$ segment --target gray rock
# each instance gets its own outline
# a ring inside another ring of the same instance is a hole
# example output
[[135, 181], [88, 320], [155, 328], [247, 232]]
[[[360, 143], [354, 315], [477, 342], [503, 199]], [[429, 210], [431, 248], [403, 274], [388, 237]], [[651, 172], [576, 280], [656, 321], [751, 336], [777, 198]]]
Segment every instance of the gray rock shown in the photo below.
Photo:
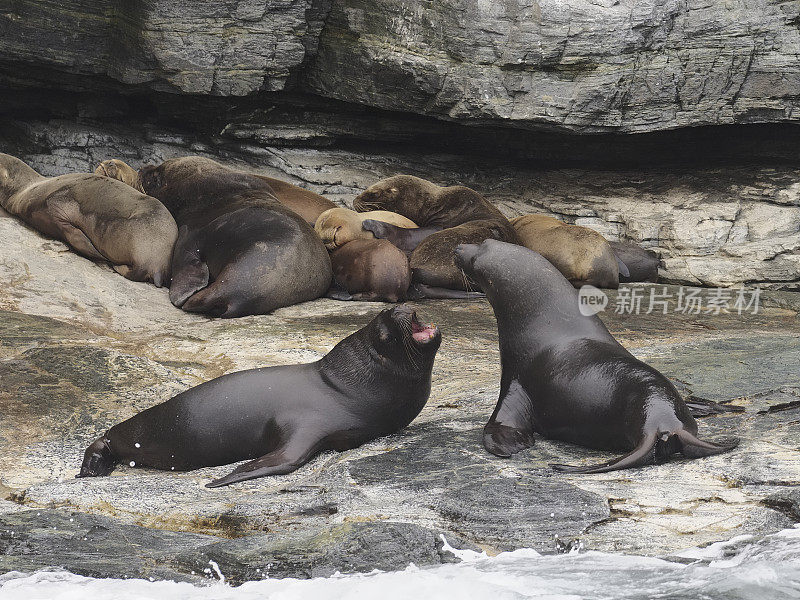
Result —
[[677, 0], [628, 0], [601, 2], [585, 0], [495, 3], [473, 0], [427, 3], [399, 3], [393, 0], [336, 0], [321, 37], [318, 56], [306, 73], [306, 87], [318, 94], [388, 109], [415, 112], [475, 124], [502, 122], [517, 127], [592, 132], [614, 131], [639, 132], [699, 125], [797, 120], [800, 116], [800, 67], [795, 57], [800, 47], [800, 6], [793, 2], [741, 1], [725, 4]]

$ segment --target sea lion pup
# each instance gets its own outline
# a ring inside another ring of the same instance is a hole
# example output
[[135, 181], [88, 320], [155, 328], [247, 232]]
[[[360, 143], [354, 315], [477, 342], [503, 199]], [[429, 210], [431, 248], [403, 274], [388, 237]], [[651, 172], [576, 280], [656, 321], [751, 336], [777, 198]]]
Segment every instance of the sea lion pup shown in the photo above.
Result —
[[[403, 241], [387, 236], [390, 241], [411, 253], [412, 280], [425, 290], [429, 297], [454, 297], [446, 293], [455, 290], [471, 290], [471, 284], [454, 262], [454, 250], [460, 243], [479, 243], [488, 238], [519, 244], [515, 230], [503, 214], [477, 192], [465, 186], [442, 187], [423, 179], [407, 175], [398, 175], [379, 182], [368, 188], [354, 200], [353, 207], [360, 212], [371, 210], [387, 210], [404, 215], [419, 225], [420, 229], [397, 233], [396, 228], [388, 228], [394, 234], [403, 233]], [[362, 225], [380, 237], [387, 235], [387, 228], [373, 226], [374, 219]], [[438, 290], [444, 293], [440, 296], [435, 295]]]
[[114, 269], [126, 278], [137, 281], [150, 281], [159, 287], [170, 283], [170, 260], [177, 235], [177, 227], [174, 219], [161, 202], [118, 181], [88, 173], [69, 174], [51, 178], [43, 177], [19, 159], [0, 153], [0, 206], [42, 233], [65, 242], [77, 252], [91, 259], [109, 262]]
[[[221, 165], [219, 166], [234, 172], [254, 176], [266, 183], [280, 203], [297, 213], [307, 222], [313, 226], [320, 214], [336, 206], [333, 202], [322, 196], [311, 191], [281, 180], [261, 175], [249, 173]], [[140, 173], [119, 159], [112, 159], [101, 162], [95, 170], [96, 174], [105, 175], [122, 181], [141, 191], [141, 183], [138, 178]]]
[[594, 230], [584, 227], [565, 223], [547, 215], [531, 214], [509, 219], [522, 245], [539, 253], [552, 263], [576, 288], [588, 284], [600, 288], [617, 288], [620, 280], [620, 272], [627, 273], [627, 268], [620, 262], [605, 238]]
[[158, 166], [143, 167], [139, 173], [141, 187], [164, 203], [175, 217], [180, 230], [172, 259], [173, 280], [170, 289], [170, 301], [184, 310], [225, 318], [267, 313], [277, 308], [319, 298], [328, 290], [332, 276], [329, 256], [320, 239], [304, 219], [277, 201], [268, 184], [255, 176], [233, 171], [212, 160], [200, 157], [169, 159]]
[[735, 447], [738, 442], [713, 443], [697, 439], [697, 425], [679, 394], [667, 378], [650, 366], [636, 359], [616, 341], [596, 315], [586, 316], [580, 313], [578, 293], [552, 264], [536, 252], [523, 247], [488, 240], [480, 245], [462, 245], [456, 250], [457, 262], [485, 291], [497, 317], [502, 371], [499, 401], [484, 430], [483, 440], [487, 451], [505, 458], [534, 444], [534, 431], [546, 437], [593, 448], [629, 452], [619, 458], [593, 466], [552, 465], [559, 470], [580, 473], [597, 473], [662, 462], [678, 451], [690, 459], [722, 453]]
[[109, 429], [87, 448], [78, 477], [108, 475], [119, 462], [165, 470], [184, 471], [248, 460], [225, 477], [210, 482], [206, 487], [218, 487], [249, 479], [292, 472], [323, 450], [348, 450], [378, 437], [388, 435], [405, 427], [420, 413], [430, 395], [432, 366], [441, 341], [440, 331], [433, 325], [422, 325], [411, 308], [400, 306], [382, 311], [367, 325], [340, 342], [321, 360], [308, 364], [267, 367], [228, 374], [188, 390]]
[[658, 268], [660, 261], [659, 257], [654, 251], [643, 248], [635, 243], [627, 242], [610, 242], [611, 247], [620, 262], [625, 264], [629, 272], [626, 275], [621, 269], [619, 281], [623, 283], [632, 282], [657, 282], [658, 278]]
[[329, 297], [344, 300], [355, 300], [396, 302], [406, 299], [411, 279], [411, 273], [407, 256], [402, 251], [386, 240], [366, 239], [355, 239], [330, 253], [335, 283], [346, 292], [329, 292]]
[[320, 215], [315, 224], [315, 229], [328, 250], [332, 251], [341, 247], [351, 241], [358, 239], [368, 240], [375, 239], [375, 235], [370, 231], [363, 229], [362, 222], [367, 219], [373, 219], [403, 228], [417, 228], [416, 224], [409, 219], [399, 214], [386, 211], [375, 211], [360, 213], [346, 208], [338, 207], [325, 211]]

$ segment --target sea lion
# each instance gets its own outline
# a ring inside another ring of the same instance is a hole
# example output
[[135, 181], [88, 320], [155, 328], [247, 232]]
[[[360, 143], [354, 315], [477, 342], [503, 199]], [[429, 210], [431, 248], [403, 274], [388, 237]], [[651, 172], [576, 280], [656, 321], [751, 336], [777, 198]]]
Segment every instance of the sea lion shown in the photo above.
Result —
[[621, 271], [619, 281], [623, 283], [632, 282], [657, 282], [658, 278], [658, 268], [660, 260], [658, 256], [654, 251], [643, 248], [635, 243], [625, 242], [610, 242], [610, 246], [619, 260], [626, 265], [629, 272], [626, 274]]
[[[299, 215], [307, 222], [313, 226], [321, 213], [336, 206], [333, 202], [320, 195], [300, 187], [278, 179], [225, 167], [232, 172], [241, 173], [255, 177], [265, 182], [279, 202]], [[141, 191], [141, 184], [139, 180], [139, 172], [134, 169], [119, 159], [112, 159], [101, 162], [95, 170], [96, 174], [105, 175], [122, 181]]]
[[183, 471], [249, 460], [226, 476], [208, 483], [207, 487], [218, 487], [249, 479], [293, 472], [322, 450], [346, 450], [397, 431], [408, 425], [421, 412], [430, 394], [432, 365], [442, 337], [436, 326], [420, 324], [412, 308], [401, 306], [382, 311], [367, 325], [338, 343], [326, 356], [314, 363], [252, 369], [229, 374], [196, 386], [111, 428], [87, 448], [78, 477], [109, 475], [117, 463], [167, 470]]
[[331, 253], [331, 260], [335, 282], [346, 291], [346, 295], [333, 293], [328, 296], [340, 299], [397, 302], [406, 298], [411, 280], [411, 273], [407, 256], [387, 240], [365, 239], [355, 239], [345, 244]]
[[139, 171], [139, 182], [142, 188], [165, 204], [177, 221], [179, 233], [172, 260], [173, 281], [170, 290], [170, 301], [184, 310], [226, 318], [267, 313], [275, 309], [320, 297], [328, 290], [332, 276], [329, 256], [320, 239], [304, 219], [277, 201], [269, 185], [258, 177], [230, 170], [212, 160], [200, 157], [169, 159], [158, 166], [146, 166]]
[[403, 228], [417, 228], [416, 224], [409, 219], [399, 214], [386, 211], [375, 211], [360, 213], [346, 208], [338, 207], [325, 211], [320, 215], [315, 224], [315, 229], [320, 236], [328, 250], [334, 250], [341, 247], [351, 241], [358, 239], [366, 240], [375, 238], [374, 234], [362, 228], [362, 222], [366, 219], [374, 219]]
[[[411, 250], [410, 261], [413, 282], [423, 285], [430, 292], [437, 290], [462, 290], [471, 291], [471, 284], [454, 262], [454, 250], [460, 243], [479, 243], [486, 239], [493, 239], [514, 243], [520, 243], [514, 229], [503, 214], [476, 191], [464, 186], [442, 187], [423, 179], [407, 175], [397, 175], [372, 185], [355, 199], [353, 205], [357, 211], [386, 210], [399, 213], [409, 218], [421, 227], [418, 231], [409, 232], [408, 236], [413, 236], [413, 245], [407, 236], [399, 246]], [[362, 225], [380, 237], [386, 233], [386, 228], [373, 227], [374, 219]]]
[[131, 280], [152, 282], [159, 287], [170, 283], [170, 260], [177, 235], [177, 227], [174, 219], [161, 202], [116, 180], [87, 173], [70, 174], [49, 178], [42, 176], [19, 159], [0, 153], [0, 203], [5, 210], [21, 219], [42, 233], [65, 242], [77, 252], [91, 259], [109, 262], [116, 271]]
[[620, 271], [627, 272], [625, 265], [620, 264], [610, 245], [602, 235], [589, 228], [568, 224], [547, 215], [531, 214], [509, 219], [522, 245], [539, 253], [552, 263], [576, 288], [587, 284], [600, 288], [617, 288], [620, 280]]
[[488, 240], [480, 245], [462, 245], [456, 250], [457, 264], [485, 290], [497, 318], [502, 372], [499, 401], [482, 434], [484, 445], [491, 454], [507, 457], [533, 445], [535, 432], [547, 437], [593, 448], [629, 452], [622, 457], [594, 466], [552, 465], [559, 470], [580, 473], [597, 473], [661, 462], [678, 451], [689, 459], [726, 452], [736, 446], [736, 440], [718, 444], [697, 439], [697, 425], [679, 394], [670, 381], [655, 369], [634, 357], [617, 342], [596, 315], [587, 316], [580, 313], [578, 293], [553, 265], [538, 253], [523, 247]]

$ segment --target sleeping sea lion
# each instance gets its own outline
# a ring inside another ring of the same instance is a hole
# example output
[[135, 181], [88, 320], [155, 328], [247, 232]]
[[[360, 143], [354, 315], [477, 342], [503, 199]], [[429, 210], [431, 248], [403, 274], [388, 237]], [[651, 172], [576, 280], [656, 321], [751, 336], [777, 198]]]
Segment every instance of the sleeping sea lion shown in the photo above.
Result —
[[334, 250], [353, 240], [360, 239], [366, 240], [375, 239], [375, 235], [370, 231], [363, 229], [362, 222], [367, 219], [373, 219], [403, 228], [417, 228], [416, 224], [409, 219], [399, 214], [386, 211], [373, 211], [361, 213], [345, 208], [337, 207], [323, 212], [316, 221], [315, 229], [320, 236], [328, 250]]
[[109, 262], [116, 271], [131, 280], [152, 282], [159, 287], [170, 283], [170, 260], [177, 235], [175, 220], [161, 202], [116, 180], [88, 173], [69, 174], [50, 178], [42, 176], [19, 159], [0, 153], [0, 205], [10, 213], [18, 217], [40, 232], [65, 242], [77, 252], [91, 259]]
[[600, 288], [618, 288], [620, 271], [627, 272], [624, 264], [620, 264], [610, 245], [602, 235], [592, 229], [566, 223], [545, 215], [532, 214], [509, 219], [522, 245], [539, 253], [552, 263], [576, 288], [588, 284]]

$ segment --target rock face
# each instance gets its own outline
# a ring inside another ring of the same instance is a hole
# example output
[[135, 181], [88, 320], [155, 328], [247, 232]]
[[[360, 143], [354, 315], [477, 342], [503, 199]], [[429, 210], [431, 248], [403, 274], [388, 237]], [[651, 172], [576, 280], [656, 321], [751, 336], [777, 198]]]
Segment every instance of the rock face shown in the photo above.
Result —
[[790, 1], [778, 2], [737, 0], [723, 4], [684, 0], [555, 0], [494, 2], [482, 0], [456, 0], [426, 3], [389, 0], [342, 0], [335, 2], [321, 39], [319, 55], [308, 73], [308, 88], [324, 95], [390, 109], [416, 112], [464, 121], [486, 122], [499, 121], [521, 127], [551, 127], [580, 132], [614, 131], [637, 132], [710, 124], [795, 120], [800, 119], [800, 63], [795, 59], [800, 46], [800, 5]]
[[[800, 450], [797, 439], [800, 347], [800, 299], [792, 292], [763, 292], [760, 313], [683, 314], [672, 301], [666, 313], [615, 314], [619, 296], [612, 293], [603, 320], [628, 349], [672, 378], [683, 393], [722, 402], [734, 399], [747, 410], [700, 419], [701, 438], [740, 436], [743, 443], [733, 452], [700, 460], [675, 460], [660, 466], [589, 476], [554, 473], [549, 462], [601, 462], [611, 455], [538, 438], [534, 447], [506, 461], [490, 455], [482, 447], [480, 433], [497, 400], [500, 372], [495, 319], [487, 302], [428, 301], [414, 305], [424, 318], [438, 323], [444, 338], [434, 368], [431, 398], [419, 417], [407, 429], [348, 452], [322, 454], [292, 474], [249, 481], [222, 489], [206, 489], [203, 484], [230, 471], [230, 465], [177, 474], [121, 466], [108, 478], [75, 479], [85, 446], [111, 425], [203, 381], [244, 368], [313, 361], [383, 308], [383, 304], [318, 300], [264, 315], [231, 320], [210, 319], [180, 311], [170, 304], [165, 290], [124, 279], [105, 265], [96, 264], [43, 237], [11, 217], [0, 217], [0, 282], [0, 493], [0, 571], [59, 566], [86, 575], [153, 577], [187, 580], [218, 577], [210, 560], [234, 583], [261, 577], [301, 577], [435, 564], [455, 560], [440, 538], [457, 548], [482, 548], [491, 553], [525, 546], [550, 553], [577, 537], [590, 549], [667, 556], [687, 547], [785, 528], [798, 521], [796, 485], [800, 478]], [[657, 285], [637, 287], [641, 294], [677, 291]]]
[[117, 0], [88, 1], [84, 0], [50, 3], [24, 0], [5, 4], [0, 13], [0, 63], [18, 71], [30, 67], [76, 75], [103, 75], [126, 85], [143, 85], [180, 93], [239, 96], [262, 90], [273, 91], [283, 89], [291, 72], [305, 62], [308, 53], [314, 53], [328, 7], [327, 0], [284, 0], [266, 3], [258, 0], [227, 0], [220, 2], [189, 1]]
[[542, 0], [411, 2], [392, 0], [227, 0], [220, 2], [157, 0], [72, 0], [53, 4], [24, 0], [2, 3], [0, 10], [0, 71], [16, 83], [51, 82], [54, 73], [65, 73], [71, 87], [93, 90], [97, 82], [75, 76], [97, 75], [119, 87], [146, 86], [178, 93], [232, 96], [285, 89], [294, 79], [302, 89], [327, 98], [472, 123], [499, 123], [516, 127], [588, 132], [641, 132], [711, 124], [776, 122], [800, 120], [800, 27], [800, 6], [792, 0], [735, 0], [723, 4], [684, 0]]

